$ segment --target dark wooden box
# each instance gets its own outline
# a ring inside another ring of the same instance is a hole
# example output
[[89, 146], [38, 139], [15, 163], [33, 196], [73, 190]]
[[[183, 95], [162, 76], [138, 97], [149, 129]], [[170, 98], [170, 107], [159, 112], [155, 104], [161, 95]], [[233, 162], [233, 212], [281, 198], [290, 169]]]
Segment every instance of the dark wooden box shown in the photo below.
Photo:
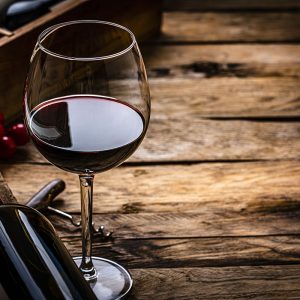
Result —
[[159, 32], [161, 23], [161, 0], [92, 0], [68, 0], [54, 7], [51, 12], [33, 21], [18, 29], [10, 36], [0, 36], [0, 111], [4, 113], [7, 120], [12, 120], [19, 116], [22, 110], [22, 100], [23, 88], [30, 57], [38, 36], [41, 31], [54, 24], [65, 21], [80, 19], [92, 19], [112, 21], [123, 25], [131, 29], [135, 34], [139, 41], [144, 40], [154, 35]]

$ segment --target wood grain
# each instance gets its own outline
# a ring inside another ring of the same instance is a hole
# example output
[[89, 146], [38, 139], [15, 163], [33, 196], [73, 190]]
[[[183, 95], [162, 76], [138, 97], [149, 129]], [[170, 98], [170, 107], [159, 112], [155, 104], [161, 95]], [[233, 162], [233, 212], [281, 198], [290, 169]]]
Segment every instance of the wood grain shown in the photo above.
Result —
[[147, 300], [155, 295], [158, 299], [171, 300], [175, 299], [186, 300], [196, 299], [194, 300], [212, 299], [216, 300], [249, 299], [267, 299], [271, 300], [278, 299], [299, 299], [299, 293], [300, 271], [300, 265], [286, 266], [265, 266], [210, 268], [160, 268], [134, 269], [130, 270], [133, 276], [135, 283], [133, 293], [130, 299], [137, 300]]
[[[226, 210], [217, 212], [177, 213], [136, 213], [132, 210], [130, 213], [116, 214], [94, 214], [93, 219], [97, 226], [105, 225], [107, 229], [114, 231], [114, 237], [117, 239], [143, 239], [166, 238], [177, 238], [216, 237], [262, 236], [271, 235], [297, 235], [300, 231], [300, 211], [286, 201], [282, 206], [278, 205], [273, 211], [268, 209], [267, 204], [261, 204], [261, 208], [267, 211], [257, 212], [253, 211], [247, 212], [239, 212]], [[80, 228], [73, 226], [70, 221], [55, 215], [51, 212], [45, 212], [46, 216], [52, 221], [60, 236], [80, 236], [81, 232]], [[80, 220], [80, 214], [73, 214], [74, 218]]]
[[[215, 214], [235, 212], [240, 213], [253, 212], [300, 211], [300, 190], [299, 186], [300, 176], [300, 163], [296, 161], [271, 161], [269, 162], [228, 163], [209, 163], [186, 165], [173, 165], [128, 167], [118, 168], [96, 176], [94, 191], [95, 195], [94, 206], [95, 213], [181, 213], [211, 213]], [[61, 178], [66, 182], [66, 191], [60, 195], [64, 202], [57, 206], [70, 212], [79, 213], [80, 209], [79, 190], [79, 183], [76, 175], [65, 172], [53, 166], [25, 164], [5, 165], [1, 164], [1, 171], [19, 202], [24, 203], [50, 179]]]
[[[161, 119], [179, 117], [186, 119], [193, 116], [197, 117], [226, 116], [246, 117], [249, 116], [299, 116], [300, 91], [298, 83], [299, 79], [293, 78], [214, 78], [210, 79], [204, 78], [161, 78], [151, 80], [150, 83], [153, 107], [152, 109], [153, 115], [151, 116]], [[174, 125], [169, 124], [170, 127]]]
[[299, 77], [300, 73], [299, 67], [300, 63], [299, 54], [300, 49], [299, 45], [290, 45], [286, 44], [274, 45], [262, 45], [256, 44], [242, 45], [238, 44], [234, 45], [225, 45], [145, 45], [141, 48], [149, 77], [159, 78], [163, 77], [174, 78], [199, 78], [226, 77], [237, 77], [241, 78], [250, 77], [291, 77], [289, 76]]
[[[300, 123], [296, 121], [291, 122], [279, 121], [275, 122], [269, 121], [225, 120], [213, 120], [203, 119], [198, 116], [197, 111], [192, 111], [193, 103], [191, 103], [190, 115], [176, 108], [170, 110], [170, 117], [166, 116], [156, 117], [153, 113], [151, 123], [146, 138], [143, 143], [129, 161], [134, 163], [143, 162], [155, 163], [156, 162], [184, 162], [236, 160], [261, 160], [284, 159], [298, 159], [300, 155]], [[29, 146], [19, 150], [15, 158], [15, 162], [46, 162], [41, 156], [33, 147]]]
[[297, 29], [300, 25], [299, 13], [251, 13], [247, 12], [235, 13], [229, 13], [193, 12], [165, 12], [163, 20], [162, 34], [160, 42], [221, 42], [295, 42], [300, 40], [300, 33]]
[[[265, 237], [208, 238], [170, 239], [131, 239], [127, 240], [123, 239], [116, 239], [112, 242], [108, 242], [104, 243], [94, 238], [93, 249], [93, 256], [99, 256], [119, 262], [128, 268], [163, 268], [186, 267], [212, 267], [269, 265], [288, 264], [300, 263], [300, 236], [269, 236]], [[80, 255], [82, 250], [80, 237], [67, 236], [61, 238], [70, 252], [74, 256]]]
[[[224, 160], [261, 160], [284, 159], [298, 159], [299, 155], [300, 141], [299, 137], [300, 133], [300, 124], [297, 122], [265, 122], [253, 121], [253, 122], [234, 120], [225, 122], [221, 120], [204, 120], [198, 117], [196, 111], [194, 116], [181, 115], [182, 111], [178, 111], [169, 118], [152, 118], [153, 122], [149, 130], [146, 140], [133, 157], [138, 161], [147, 161], [151, 162], [168, 161], [184, 161], [186, 162]], [[178, 112], [178, 118], [174, 116]]]

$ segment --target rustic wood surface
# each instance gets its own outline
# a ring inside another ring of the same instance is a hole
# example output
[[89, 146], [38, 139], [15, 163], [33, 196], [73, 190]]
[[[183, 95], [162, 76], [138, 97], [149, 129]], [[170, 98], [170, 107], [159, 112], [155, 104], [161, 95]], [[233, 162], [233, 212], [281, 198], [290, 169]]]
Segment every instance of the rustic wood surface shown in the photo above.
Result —
[[[298, 150], [300, 145], [300, 141], [298, 137], [298, 133], [300, 129], [300, 124], [293, 120], [292, 122], [281, 120], [274, 122], [270, 121], [224, 120], [209, 120], [201, 119], [197, 116], [189, 116], [187, 114], [185, 119], [181, 118], [163, 119], [163, 120], [153, 117], [146, 140], [139, 150], [133, 155], [129, 162], [144, 162], [185, 161], [228, 160], [259, 160], [278, 159], [282, 158], [287, 159], [299, 158], [300, 154]], [[45, 160], [35, 150], [31, 153], [25, 156], [21, 150], [15, 160], [21, 161], [36, 161], [44, 162]], [[184, 126], [184, 130], [180, 129]], [[160, 134], [164, 131], [164, 135]]]
[[[134, 278], [135, 284], [131, 299], [149, 299], [154, 296], [159, 299], [300, 299], [300, 87], [300, 36], [298, 28], [300, 24], [300, 4], [296, 1], [244, 1], [230, 0], [222, 1], [166, 0], [161, 37], [143, 44], [141, 48], [148, 71], [152, 97], [152, 120], [146, 139], [134, 155], [121, 167], [96, 176], [94, 191], [95, 224], [103, 224], [114, 231], [114, 239], [107, 243], [95, 238], [94, 254], [115, 260], [128, 267]], [[44, 160], [31, 144], [19, 150], [13, 161], [1, 161], [0, 169], [6, 181], [19, 202], [24, 203], [50, 179], [61, 178], [66, 182], [66, 188], [53, 205], [70, 213], [76, 218], [80, 218], [79, 186], [77, 176], [57, 169]], [[46, 212], [73, 256], [80, 254], [80, 231], [65, 220]]]
[[[300, 177], [300, 163], [296, 161], [272, 161], [268, 162], [218, 163], [195, 163], [187, 165], [181, 164], [121, 167], [96, 176], [94, 191], [95, 198], [94, 213], [164, 213], [168, 212], [185, 213], [200, 212], [198, 213], [255, 212], [266, 211], [275, 212], [279, 210], [294, 211], [300, 210], [300, 203], [298, 199], [300, 195], [299, 185]], [[63, 178], [67, 186], [66, 191], [60, 196], [65, 202], [59, 203], [59, 208], [64, 208], [69, 212], [78, 213], [80, 208], [78, 179], [76, 175], [61, 170], [49, 165], [21, 164], [1, 165], [2, 172], [19, 202], [24, 203], [28, 200], [34, 190], [41, 188], [45, 183], [45, 179]], [[19, 187], [22, 181], [22, 188]]]
[[212, 299], [216, 300], [222, 299], [226, 300], [239, 299], [299, 299], [299, 280], [300, 276], [299, 267], [295, 266], [271, 266], [255, 267], [250, 267], [203, 268], [160, 268], [134, 269], [130, 272], [137, 278], [132, 299], [146, 299], [158, 294], [161, 299], [183, 299], [187, 300], [194, 299]]
[[201, 42], [289, 42], [300, 41], [300, 33], [297, 29], [300, 23], [299, 13], [273, 12], [252, 12], [230, 13], [202, 12], [166, 12], [162, 29], [162, 37], [157, 41], [174, 42], [193, 42], [191, 43]]

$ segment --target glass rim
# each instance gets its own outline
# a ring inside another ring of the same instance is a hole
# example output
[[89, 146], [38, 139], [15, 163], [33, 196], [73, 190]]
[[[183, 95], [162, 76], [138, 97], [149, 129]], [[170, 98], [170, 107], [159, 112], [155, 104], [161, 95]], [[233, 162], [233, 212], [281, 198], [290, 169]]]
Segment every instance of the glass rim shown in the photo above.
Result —
[[[75, 21], [62, 22], [49, 27], [42, 31], [39, 35], [37, 40], [37, 44], [40, 49], [44, 52], [52, 56], [59, 58], [68, 60], [83, 61], [87, 61], [104, 60], [108, 59], [115, 58], [122, 55], [131, 50], [136, 43], [136, 39], [133, 33], [129, 29], [122, 25], [115, 23], [106, 21], [98, 20], [73, 20]], [[122, 50], [112, 54], [103, 56], [87, 57], [77, 57], [69, 56], [57, 53], [50, 50], [42, 44], [45, 39], [51, 34], [57, 30], [63, 27], [75, 24], [81, 24], [79, 23], [94, 24], [98, 24], [107, 25], [118, 28], [125, 31], [129, 34], [131, 38], [131, 42], [129, 46]]]

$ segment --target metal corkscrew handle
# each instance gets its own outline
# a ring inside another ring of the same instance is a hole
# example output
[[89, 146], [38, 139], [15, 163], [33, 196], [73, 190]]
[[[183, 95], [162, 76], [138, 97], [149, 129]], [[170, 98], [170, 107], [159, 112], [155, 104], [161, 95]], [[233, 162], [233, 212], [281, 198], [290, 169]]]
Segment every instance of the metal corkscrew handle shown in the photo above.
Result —
[[66, 185], [64, 181], [60, 179], [54, 179], [46, 185], [39, 190], [35, 195], [33, 195], [25, 205], [38, 210], [44, 210], [48, 208], [56, 197], [58, 195], [64, 190]]
[[[70, 220], [73, 225], [77, 227], [81, 227], [81, 221], [75, 221], [72, 215], [71, 215], [56, 208], [51, 207], [51, 204], [56, 197], [62, 192], [63, 192], [66, 186], [64, 181], [60, 179], [54, 179], [43, 187], [35, 194], [33, 195], [25, 205], [36, 209], [40, 211], [45, 210], [51, 211], [59, 216]], [[99, 237], [103, 240], [109, 240], [112, 236], [113, 232], [105, 230], [105, 226], [101, 225], [97, 228], [93, 223], [93, 235]]]

